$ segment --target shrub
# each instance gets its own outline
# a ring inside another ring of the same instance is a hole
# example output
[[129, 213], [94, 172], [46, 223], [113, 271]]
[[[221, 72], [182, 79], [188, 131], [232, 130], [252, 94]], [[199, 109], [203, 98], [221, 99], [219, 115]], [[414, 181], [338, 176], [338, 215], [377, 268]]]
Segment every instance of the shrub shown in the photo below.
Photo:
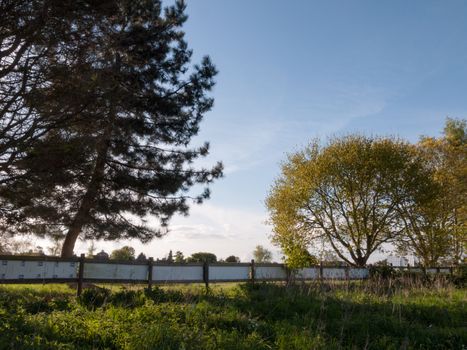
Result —
[[146, 299], [144, 294], [142, 291], [128, 290], [121, 290], [111, 294], [109, 302], [114, 306], [129, 307], [135, 307], [144, 305]]
[[372, 265], [374, 266], [370, 266], [369, 271], [370, 278], [375, 279], [382, 279], [387, 280], [387, 279], [396, 277], [397, 273], [395, 269], [394, 270], [392, 266], [384, 265], [376, 266]]
[[92, 288], [88, 289], [85, 289], [82, 293], [78, 300], [79, 303], [84, 306], [91, 310], [95, 310], [97, 308], [103, 306], [109, 299], [112, 292], [108, 289], [104, 288]]

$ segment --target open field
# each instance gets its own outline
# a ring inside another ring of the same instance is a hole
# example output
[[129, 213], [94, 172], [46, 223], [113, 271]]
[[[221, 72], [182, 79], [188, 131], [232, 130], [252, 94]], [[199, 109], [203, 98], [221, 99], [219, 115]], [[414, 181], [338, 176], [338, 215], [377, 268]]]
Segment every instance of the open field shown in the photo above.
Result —
[[348, 283], [303, 284], [292, 287], [274, 284], [215, 284], [208, 294], [201, 285], [154, 288], [150, 293], [139, 287], [125, 288], [112, 286], [111, 290], [87, 289], [78, 300], [75, 296], [75, 290], [65, 285], [12, 285], [0, 287], [0, 349], [461, 349], [467, 346], [467, 289], [460, 289], [439, 281], [423, 286], [417, 283], [400, 281], [380, 282], [365, 281]]

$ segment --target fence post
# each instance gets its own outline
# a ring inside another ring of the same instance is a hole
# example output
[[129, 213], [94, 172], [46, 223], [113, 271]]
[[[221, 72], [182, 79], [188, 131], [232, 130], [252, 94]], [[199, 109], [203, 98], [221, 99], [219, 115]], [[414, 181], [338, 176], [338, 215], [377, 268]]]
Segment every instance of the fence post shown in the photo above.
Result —
[[209, 288], [209, 265], [207, 261], [205, 261], [203, 265], [203, 278], [207, 291]]
[[250, 279], [252, 284], [256, 283], [255, 282], [255, 263], [254, 259], [251, 260], [250, 271]]
[[284, 270], [285, 268], [286, 276], [286, 286], [288, 286], [292, 284], [291, 277], [292, 276], [291, 273], [291, 268], [290, 270], [286, 264], [283, 264]]
[[350, 279], [350, 268], [347, 264], [345, 267], [345, 278], [348, 282]]
[[151, 257], [149, 257], [148, 262], [148, 290], [150, 291], [152, 289], [153, 271], [153, 258]]
[[319, 277], [320, 281], [323, 281], [324, 277], [323, 268], [323, 263], [324, 262], [320, 261], [319, 272]]
[[82, 292], [83, 283], [84, 269], [85, 258], [85, 254], [81, 254], [80, 257], [79, 261], [78, 278], [77, 290], [77, 294], [78, 298], [81, 294]]

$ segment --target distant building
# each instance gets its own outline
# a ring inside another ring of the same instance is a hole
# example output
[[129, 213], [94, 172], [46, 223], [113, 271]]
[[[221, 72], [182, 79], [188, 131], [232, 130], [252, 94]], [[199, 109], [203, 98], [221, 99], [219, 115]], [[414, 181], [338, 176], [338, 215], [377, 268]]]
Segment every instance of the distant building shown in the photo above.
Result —
[[95, 255], [94, 256], [95, 259], [104, 260], [108, 260], [109, 258], [109, 254], [104, 251], [103, 249], [102, 251], [98, 253]]
[[409, 260], [405, 257], [397, 256], [389, 255], [386, 260], [388, 265], [405, 267], [409, 265]]

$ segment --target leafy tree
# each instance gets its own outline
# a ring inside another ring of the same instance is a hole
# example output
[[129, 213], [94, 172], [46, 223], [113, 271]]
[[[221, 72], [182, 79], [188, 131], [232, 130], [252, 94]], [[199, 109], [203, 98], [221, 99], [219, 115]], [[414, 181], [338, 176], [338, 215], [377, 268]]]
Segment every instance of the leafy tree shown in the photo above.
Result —
[[265, 248], [261, 245], [257, 245], [254, 251], [253, 250], [253, 255], [255, 262], [260, 263], [272, 262], [272, 252]]
[[295, 232], [291, 232], [291, 234], [286, 236], [281, 236], [281, 245], [282, 251], [284, 255], [284, 261], [287, 266], [291, 268], [300, 268], [309, 266], [314, 265], [318, 263], [317, 259], [315, 258], [309, 253], [308, 248], [310, 244], [308, 237], [299, 235]]
[[119, 249], [113, 250], [110, 256], [110, 259], [115, 260], [134, 260], [135, 258], [135, 249], [129, 246], [125, 246]]
[[192, 254], [188, 259], [187, 257], [186, 262], [202, 262], [213, 263], [217, 262], [217, 258], [215, 254], [206, 252], [200, 252]]
[[[30, 230], [46, 236], [50, 225], [63, 227], [66, 231], [62, 252], [63, 257], [71, 257], [77, 238], [110, 240], [136, 238], [146, 242], [167, 232], [168, 221], [174, 213], [187, 214], [189, 207], [187, 201], [191, 199], [198, 203], [209, 197], [209, 189], [194, 197], [186, 194], [194, 184], [206, 185], [222, 175], [221, 163], [210, 169], [196, 169], [190, 165], [198, 158], [208, 155], [208, 144], [194, 149], [189, 147], [190, 139], [197, 134], [203, 115], [211, 109], [214, 100], [206, 95], [213, 88], [216, 71], [208, 56], [190, 70], [191, 52], [188, 48], [181, 28], [186, 19], [184, 2], [179, 1], [163, 10], [161, 0], [140, 1], [107, 0], [94, 12], [76, 19], [72, 24], [76, 40], [61, 46], [47, 56], [47, 84], [35, 90], [33, 98], [28, 99], [28, 107], [39, 112], [42, 118], [51, 119], [69, 110], [70, 121], [42, 137], [29, 148], [23, 160], [15, 165], [17, 170], [24, 174], [0, 193], [17, 211], [16, 215], [19, 229]], [[143, 218], [149, 215], [159, 218], [160, 227], [149, 227]]]
[[177, 263], [183, 263], [185, 262], [184, 255], [181, 251], [176, 251], [175, 255], [174, 256], [174, 262]]
[[170, 264], [171, 263], [174, 261], [173, 256], [172, 250], [170, 250], [168, 255], [167, 260]]
[[467, 142], [466, 121], [447, 119], [443, 138], [423, 137], [417, 145], [417, 152], [430, 172], [435, 185], [430, 192], [428, 199], [424, 192], [411, 203], [403, 203], [400, 207], [406, 228], [406, 234], [399, 240], [399, 247], [416, 255], [423, 266], [436, 266], [441, 259], [451, 258], [451, 262], [459, 262], [461, 258], [466, 245], [466, 226], [467, 168], [466, 164], [467, 156]]
[[311, 255], [309, 251], [296, 245], [292, 245], [287, 247], [287, 251], [284, 251], [284, 255], [285, 257], [284, 261], [287, 266], [291, 268], [300, 268], [307, 267], [319, 264], [318, 260], [315, 256]]
[[430, 182], [420, 161], [413, 157], [413, 147], [401, 141], [385, 138], [374, 138], [359, 136], [348, 136], [343, 138], [331, 140], [326, 146], [322, 147], [316, 141], [303, 151], [290, 155], [282, 167], [282, 174], [275, 182], [266, 201], [274, 231], [273, 242], [281, 247], [285, 253], [294, 252], [293, 242], [299, 242], [299, 248], [307, 248], [321, 239], [331, 246], [340, 258], [351, 265], [364, 266], [371, 255], [385, 243], [392, 241], [405, 230], [397, 209], [399, 204], [413, 200], [414, 194], [428, 191]]
[[240, 262], [240, 258], [233, 255], [229, 256], [225, 259], [225, 262], [234, 263], [238, 263]]
[[451, 218], [451, 228], [449, 234], [451, 245], [448, 255], [453, 263], [460, 263], [467, 250], [467, 121], [464, 119], [461, 120], [448, 118], [444, 130], [444, 140], [445, 149], [444, 153], [447, 159], [444, 176], [449, 179], [445, 181], [449, 185], [441, 187], [448, 192], [447, 196], [451, 204], [450, 208]]

